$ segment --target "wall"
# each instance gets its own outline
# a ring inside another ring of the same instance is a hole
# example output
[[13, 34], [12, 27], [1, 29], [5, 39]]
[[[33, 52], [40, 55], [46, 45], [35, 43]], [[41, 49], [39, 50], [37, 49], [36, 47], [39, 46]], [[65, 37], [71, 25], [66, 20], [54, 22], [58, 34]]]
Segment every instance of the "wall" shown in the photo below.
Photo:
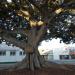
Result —
[[24, 59], [25, 55], [21, 55], [20, 57], [19, 52], [21, 51], [17, 50], [16, 53], [16, 55], [12, 56], [10, 56], [10, 51], [6, 51], [6, 55], [4, 56], [0, 56], [0, 62], [15, 62], [22, 61]]
[[63, 55], [68, 55], [69, 54], [69, 50], [68, 50], [65, 48], [58, 48], [54, 50], [53, 51], [54, 60], [60, 60], [60, 57], [58, 56]]

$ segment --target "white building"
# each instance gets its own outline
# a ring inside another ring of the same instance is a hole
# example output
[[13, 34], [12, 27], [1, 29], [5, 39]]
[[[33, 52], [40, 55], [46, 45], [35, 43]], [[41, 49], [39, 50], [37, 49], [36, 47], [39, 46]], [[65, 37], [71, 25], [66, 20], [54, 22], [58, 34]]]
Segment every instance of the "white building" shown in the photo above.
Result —
[[22, 61], [25, 57], [26, 56], [23, 50], [19, 48], [6, 45], [7, 44], [4, 43], [0, 44], [0, 64], [5, 63], [14, 63]]
[[74, 44], [70, 43], [71, 44], [66, 44], [62, 42], [60, 44], [60, 40], [62, 39], [57, 38], [59, 39], [55, 39], [55, 38], [51, 40], [45, 40], [41, 42], [38, 48], [39, 52], [43, 57], [44, 55], [45, 60], [54, 62], [59, 63], [63, 63], [61, 64], [65, 63], [68, 64], [66, 63], [73, 64], [75, 65], [75, 42]]
[[43, 49], [42, 54], [46, 59], [46, 60], [50, 61], [51, 60], [69, 60], [73, 59], [71, 60], [75, 59], [75, 49], [71, 47], [60, 47], [62, 48], [58, 48], [51, 50], [44, 50]]
[[[69, 50], [64, 47], [65, 48], [57, 48], [53, 50], [53, 56], [54, 60], [57, 60], [64, 59], [63, 57], [67, 57], [69, 54]], [[65, 58], [66, 59], [68, 58]]]

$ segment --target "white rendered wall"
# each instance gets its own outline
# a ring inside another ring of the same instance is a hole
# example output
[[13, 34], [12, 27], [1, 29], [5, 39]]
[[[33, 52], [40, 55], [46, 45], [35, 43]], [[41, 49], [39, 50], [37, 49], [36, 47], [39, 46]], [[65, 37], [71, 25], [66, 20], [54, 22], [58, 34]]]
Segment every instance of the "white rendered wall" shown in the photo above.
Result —
[[14, 56], [10, 56], [10, 51], [6, 51], [6, 55], [4, 56], [0, 56], [0, 62], [18, 62], [23, 60], [26, 55], [19, 55], [19, 52], [21, 51], [17, 50], [15, 55]]
[[54, 50], [53, 49], [53, 54], [54, 60], [60, 60], [60, 55], [68, 55], [69, 54], [69, 50], [67, 50], [64, 48], [58, 48]]
[[53, 60], [59, 60], [59, 56], [60, 54], [59, 50], [55, 49], [57, 50], [53, 50]]

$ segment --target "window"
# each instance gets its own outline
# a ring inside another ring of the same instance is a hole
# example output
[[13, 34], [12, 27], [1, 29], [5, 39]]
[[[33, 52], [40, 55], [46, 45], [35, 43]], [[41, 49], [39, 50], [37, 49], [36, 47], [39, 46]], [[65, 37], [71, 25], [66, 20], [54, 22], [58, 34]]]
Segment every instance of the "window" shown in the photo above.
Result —
[[0, 56], [5, 56], [6, 55], [6, 51], [0, 51]]
[[70, 55], [71, 57], [71, 59], [75, 59], [75, 55]]
[[22, 55], [22, 51], [20, 51], [20, 55]]
[[25, 55], [25, 52], [23, 52], [23, 55]]
[[69, 59], [69, 55], [60, 55], [60, 59]]
[[25, 55], [25, 52], [20, 51], [19, 55], [20, 54], [21, 55]]
[[10, 54], [10, 56], [13, 56], [17, 53], [15, 51], [11, 51]]
[[2, 54], [2, 52], [0, 52], [0, 57]]

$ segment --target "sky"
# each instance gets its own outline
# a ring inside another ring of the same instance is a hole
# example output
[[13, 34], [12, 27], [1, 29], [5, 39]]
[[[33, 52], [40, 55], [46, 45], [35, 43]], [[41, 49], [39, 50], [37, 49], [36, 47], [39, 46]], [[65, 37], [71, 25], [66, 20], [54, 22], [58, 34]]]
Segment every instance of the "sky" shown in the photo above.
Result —
[[13, 1], [11, 0], [7, 0], [7, 2], [11, 3]]
[[[62, 48], [75, 47], [75, 42], [74, 44], [70, 43], [72, 44], [66, 44], [62, 42], [60, 44], [60, 40], [62, 39], [56, 38], [58, 39], [53, 38], [52, 40], [43, 40], [38, 47], [38, 49], [41, 55], [43, 52], [48, 52], [48, 51], [57, 49], [58, 48]], [[1, 45], [0, 43], [0, 49], [3, 50], [3, 49], [6, 50], [4, 49], [8, 50], [6, 49], [11, 50], [9, 49], [13, 50], [12, 49], [14, 50], [17, 49], [21, 49], [15, 46], [14, 47], [6, 45], [5, 41], [4, 43], [3, 41]]]
[[60, 44], [60, 40], [62, 39], [56, 38], [58, 39], [53, 38], [52, 40], [43, 40], [40, 44], [38, 48], [38, 49], [41, 55], [43, 53], [41, 52], [46, 52], [52, 50], [54, 50], [58, 48], [64, 48], [75, 47], [75, 42], [74, 44], [70, 43], [71, 44], [66, 44], [62, 42]]

